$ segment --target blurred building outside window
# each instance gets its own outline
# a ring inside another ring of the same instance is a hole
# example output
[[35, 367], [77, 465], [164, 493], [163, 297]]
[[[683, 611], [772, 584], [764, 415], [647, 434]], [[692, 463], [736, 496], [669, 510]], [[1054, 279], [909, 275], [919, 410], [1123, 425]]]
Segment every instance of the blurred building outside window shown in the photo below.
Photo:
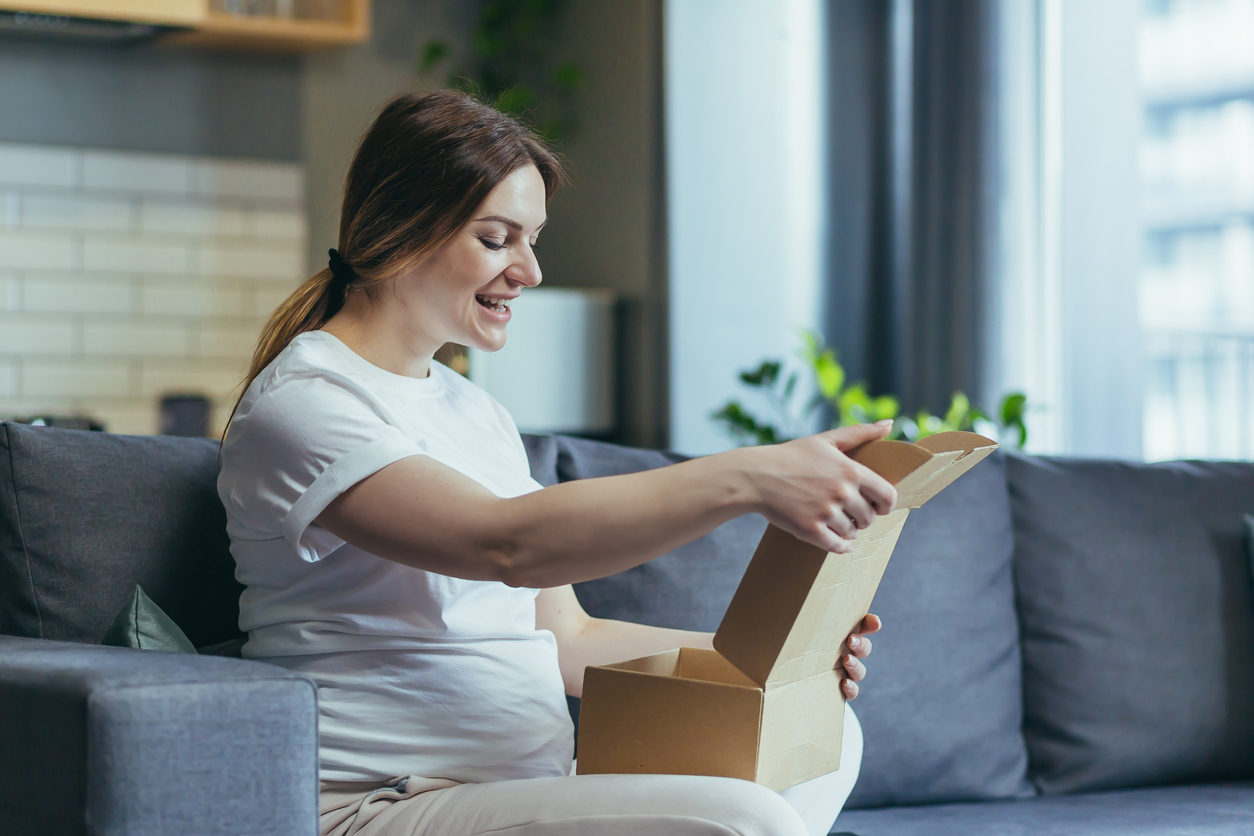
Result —
[[1150, 460], [1181, 458], [1254, 458], [1254, 0], [1143, 0], [1138, 36], [1139, 75], [1143, 93], [1144, 119], [1139, 159], [1142, 185], [1143, 257], [1139, 280], [1139, 314], [1145, 357], [1143, 428], [1144, 456]]

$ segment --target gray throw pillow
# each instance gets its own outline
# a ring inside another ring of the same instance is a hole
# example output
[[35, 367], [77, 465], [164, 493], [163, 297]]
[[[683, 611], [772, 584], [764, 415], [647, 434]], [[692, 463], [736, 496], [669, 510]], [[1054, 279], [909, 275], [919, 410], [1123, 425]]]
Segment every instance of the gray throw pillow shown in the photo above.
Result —
[[1161, 784], [1245, 780], [1254, 777], [1254, 609], [1243, 516], [1254, 506], [1254, 462], [1173, 462], [1149, 464], [1094, 460], [1007, 456], [1015, 535], [1015, 579], [1022, 637], [1025, 731], [1034, 781], [1043, 794], [1090, 792]]
[[237, 624], [242, 585], [235, 579], [224, 508], [216, 492], [218, 444], [217, 439], [120, 435], [0, 422], [0, 634], [96, 644], [136, 584], [141, 584], [197, 647], [243, 637]]
[[136, 585], [130, 598], [115, 618], [103, 637], [101, 645], [181, 653], [197, 653], [196, 649], [177, 625], [148, 597], [140, 586]]

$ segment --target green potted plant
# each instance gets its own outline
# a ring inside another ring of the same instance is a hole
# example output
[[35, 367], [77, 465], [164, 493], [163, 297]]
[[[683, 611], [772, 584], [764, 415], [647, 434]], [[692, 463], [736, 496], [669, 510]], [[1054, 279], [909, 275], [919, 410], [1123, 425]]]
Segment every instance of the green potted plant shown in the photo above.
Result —
[[786, 370], [782, 361], [773, 359], [763, 361], [757, 368], [741, 372], [739, 378], [742, 384], [760, 393], [776, 415], [767, 420], [750, 413], [738, 400], [731, 400], [711, 416], [740, 443], [773, 444], [806, 434], [812, 426], [814, 412], [825, 405], [830, 409], [832, 428], [891, 419], [895, 422], [889, 438], [914, 441], [940, 432], [962, 430], [990, 433], [1007, 442], [1013, 433], [1015, 446], [1022, 449], [1028, 439], [1025, 422], [1026, 396], [1018, 391], [1003, 396], [997, 412], [991, 417], [973, 405], [963, 392], [954, 392], [945, 415], [934, 415], [923, 409], [912, 416], [901, 416], [899, 399], [891, 395], [871, 396], [863, 382], [849, 382], [835, 350], [826, 346], [813, 332], [802, 332], [805, 343], [799, 354], [805, 368], [813, 377], [815, 392], [808, 400], [798, 396], [802, 370]]

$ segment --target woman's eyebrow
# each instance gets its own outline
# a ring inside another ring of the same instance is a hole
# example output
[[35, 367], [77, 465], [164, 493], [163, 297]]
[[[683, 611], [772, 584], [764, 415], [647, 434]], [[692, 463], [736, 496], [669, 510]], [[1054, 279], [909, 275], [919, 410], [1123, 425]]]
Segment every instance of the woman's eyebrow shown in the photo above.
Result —
[[[523, 226], [518, 222], [500, 215], [491, 215], [475, 219], [474, 222], [493, 221], [503, 223], [515, 230], [522, 232]], [[537, 230], [537, 232], [547, 224], [547, 219]]]

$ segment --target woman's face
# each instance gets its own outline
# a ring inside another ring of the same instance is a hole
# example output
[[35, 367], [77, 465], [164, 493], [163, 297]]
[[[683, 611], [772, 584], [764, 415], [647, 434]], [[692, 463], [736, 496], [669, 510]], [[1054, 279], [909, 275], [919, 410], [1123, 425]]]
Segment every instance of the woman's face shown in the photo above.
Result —
[[509, 305], [525, 287], [536, 287], [543, 277], [534, 252], [537, 237], [546, 222], [545, 184], [537, 168], [529, 165], [510, 174], [492, 190], [467, 225], [420, 267], [400, 279], [396, 290], [424, 332], [439, 343], [452, 342], [486, 351], [498, 351], [506, 342], [506, 326], [511, 316]]

